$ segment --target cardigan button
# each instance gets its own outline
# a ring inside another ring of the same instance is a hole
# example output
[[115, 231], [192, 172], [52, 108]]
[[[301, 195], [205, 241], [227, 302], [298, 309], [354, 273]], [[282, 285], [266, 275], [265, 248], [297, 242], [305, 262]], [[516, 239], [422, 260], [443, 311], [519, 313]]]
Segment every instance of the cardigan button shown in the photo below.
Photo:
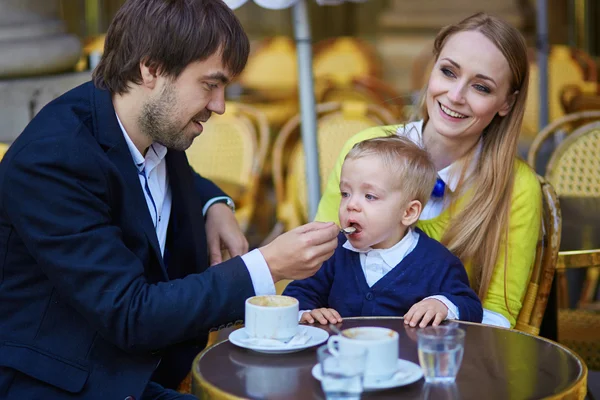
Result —
[[371, 300], [374, 298], [374, 295], [370, 292], [366, 294], [366, 299], [370, 301]]

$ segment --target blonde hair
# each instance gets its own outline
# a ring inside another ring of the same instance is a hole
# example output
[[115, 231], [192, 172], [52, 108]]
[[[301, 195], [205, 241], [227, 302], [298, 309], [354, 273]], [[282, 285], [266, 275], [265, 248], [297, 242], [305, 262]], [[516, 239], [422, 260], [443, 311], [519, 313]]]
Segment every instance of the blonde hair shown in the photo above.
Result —
[[[482, 144], [480, 156], [476, 167], [469, 177], [465, 178], [467, 169], [475, 153], [475, 148], [471, 149], [460, 161], [461, 166], [459, 184], [453, 196], [457, 198], [465, 195], [469, 188], [475, 188], [470, 195], [470, 200], [458, 214], [454, 216], [441, 241], [446, 246], [465, 263], [470, 259], [472, 267], [471, 283], [482, 300], [486, 296], [500, 251], [504, 252], [505, 293], [506, 289], [507, 257], [509, 218], [514, 174], [513, 167], [517, 152], [518, 137], [521, 129], [527, 95], [529, 76], [529, 68], [525, 40], [518, 30], [502, 20], [482, 13], [477, 13], [456, 24], [443, 28], [435, 38], [433, 54], [436, 61], [449, 38], [454, 34], [465, 31], [476, 31], [482, 34], [499, 49], [509, 64], [511, 75], [510, 89], [506, 96], [514, 96], [514, 101], [508, 114], [503, 117], [496, 115], [483, 132], [481, 138]], [[426, 86], [420, 104], [420, 110], [425, 125], [428, 120], [425, 98]]]
[[428, 152], [423, 148], [406, 137], [399, 136], [391, 132], [388, 136], [369, 139], [355, 144], [346, 156], [344, 161], [370, 156], [375, 156], [381, 159], [386, 169], [394, 174], [396, 181], [403, 192], [404, 201], [418, 200], [424, 206], [430, 197], [437, 178], [437, 172], [434, 164]]

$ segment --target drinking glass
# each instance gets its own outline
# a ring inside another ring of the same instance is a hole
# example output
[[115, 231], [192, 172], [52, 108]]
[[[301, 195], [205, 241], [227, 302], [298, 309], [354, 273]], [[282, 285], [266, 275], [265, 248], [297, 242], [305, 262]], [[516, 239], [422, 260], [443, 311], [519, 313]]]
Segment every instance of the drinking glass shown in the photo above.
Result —
[[327, 345], [323, 345], [318, 350], [318, 358], [321, 368], [322, 379], [321, 384], [327, 400], [356, 400], [360, 399], [363, 388], [363, 379], [365, 370], [367, 354], [367, 350], [363, 348], [350, 348], [338, 353], [335, 355], [330, 352]]
[[464, 340], [465, 334], [464, 330], [455, 327], [440, 326], [436, 327], [428, 327], [417, 331], [419, 360], [426, 382], [431, 383], [449, 383], [454, 382], [462, 361], [464, 348]]

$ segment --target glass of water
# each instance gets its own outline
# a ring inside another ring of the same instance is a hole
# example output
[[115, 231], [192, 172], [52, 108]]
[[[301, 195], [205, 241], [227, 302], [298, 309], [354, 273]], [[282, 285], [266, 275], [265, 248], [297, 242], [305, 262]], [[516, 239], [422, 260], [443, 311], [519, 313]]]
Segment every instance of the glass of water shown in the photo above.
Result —
[[354, 348], [348, 349], [335, 355], [329, 352], [328, 345], [323, 345], [318, 350], [318, 359], [320, 364], [322, 377], [321, 384], [327, 400], [356, 400], [360, 399], [363, 388], [363, 379], [365, 370], [367, 354], [367, 350], [363, 348]]
[[419, 360], [426, 382], [431, 383], [453, 383], [460, 368], [463, 356], [465, 331], [455, 327], [439, 326], [437, 327], [427, 327], [417, 331]]

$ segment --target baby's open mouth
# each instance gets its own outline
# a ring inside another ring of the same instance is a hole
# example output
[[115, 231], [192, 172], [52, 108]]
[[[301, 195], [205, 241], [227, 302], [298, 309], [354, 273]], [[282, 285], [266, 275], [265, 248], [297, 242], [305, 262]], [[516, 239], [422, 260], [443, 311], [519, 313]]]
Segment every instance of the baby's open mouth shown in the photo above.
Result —
[[342, 230], [344, 234], [350, 235], [358, 233], [360, 233], [362, 229], [360, 225], [358, 223], [354, 222], [350, 222], [347, 227]]

